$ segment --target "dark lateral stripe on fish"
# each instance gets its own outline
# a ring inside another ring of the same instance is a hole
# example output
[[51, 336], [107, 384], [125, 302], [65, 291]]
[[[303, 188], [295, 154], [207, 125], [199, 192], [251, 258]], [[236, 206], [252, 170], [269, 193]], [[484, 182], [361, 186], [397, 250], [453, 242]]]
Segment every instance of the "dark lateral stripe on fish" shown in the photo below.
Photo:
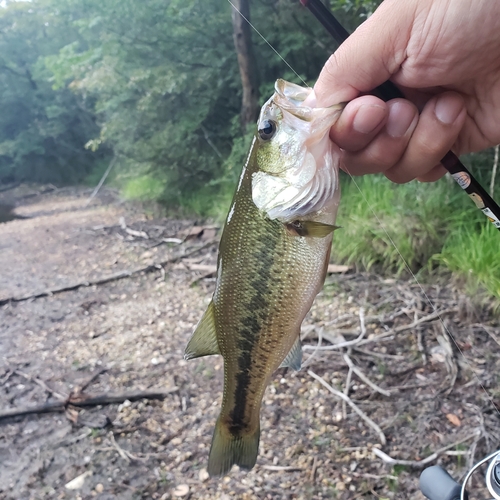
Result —
[[[268, 295], [272, 292], [269, 277], [271, 269], [275, 261], [274, 253], [279, 239], [279, 232], [283, 230], [279, 225], [273, 232], [275, 237], [269, 237], [269, 233], [263, 232], [254, 244], [259, 247], [255, 262], [259, 264], [254, 277], [250, 284], [251, 289], [255, 291], [249, 303], [249, 314], [241, 319], [241, 323], [245, 328], [241, 329], [237, 344], [240, 354], [238, 358], [238, 372], [236, 376], [236, 381], [234, 397], [234, 407], [230, 414], [231, 422], [228, 427], [230, 431], [235, 437], [244, 432], [248, 424], [245, 420], [246, 406], [252, 380], [251, 369], [254, 350], [257, 345], [263, 322], [269, 313]], [[267, 224], [275, 226], [279, 223], [269, 221]]]

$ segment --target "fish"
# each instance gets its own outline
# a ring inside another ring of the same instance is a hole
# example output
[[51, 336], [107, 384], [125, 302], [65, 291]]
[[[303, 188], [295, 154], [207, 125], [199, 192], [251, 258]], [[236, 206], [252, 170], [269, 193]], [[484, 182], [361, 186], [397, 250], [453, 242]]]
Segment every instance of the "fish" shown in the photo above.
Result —
[[313, 90], [280, 79], [275, 82], [275, 92], [261, 109], [256, 132], [229, 210], [219, 245], [215, 290], [212, 299], [185, 348], [185, 360], [211, 355], [222, 355], [224, 362], [224, 385], [221, 411], [216, 423], [209, 454], [207, 470], [210, 476], [225, 475], [235, 464], [250, 471], [257, 461], [260, 435], [260, 409], [263, 396], [274, 372], [281, 366], [300, 370], [302, 357], [300, 338], [301, 324], [323, 284], [326, 275], [340, 194], [338, 175], [341, 151], [329, 138], [329, 131], [340, 115], [343, 105], [321, 108], [312, 107], [315, 101]]

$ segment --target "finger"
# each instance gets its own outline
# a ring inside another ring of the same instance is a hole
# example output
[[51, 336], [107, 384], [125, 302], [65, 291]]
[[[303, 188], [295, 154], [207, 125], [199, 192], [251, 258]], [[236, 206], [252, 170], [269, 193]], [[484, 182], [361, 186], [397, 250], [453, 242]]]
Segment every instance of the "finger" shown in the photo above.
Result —
[[421, 176], [417, 177], [417, 180], [421, 182], [434, 182], [438, 180], [444, 176], [447, 172], [447, 171], [443, 165], [439, 164], [440, 165], [437, 165], [433, 168], [427, 173]]
[[314, 88], [318, 101], [318, 105], [324, 107], [340, 102], [349, 101], [355, 98], [362, 92], [368, 92], [387, 80], [398, 71], [406, 57], [406, 46], [410, 37], [414, 12], [413, 2], [397, 2], [397, 0], [385, 0], [370, 18], [366, 21], [347, 39], [329, 59], [322, 70]]
[[464, 100], [460, 94], [453, 92], [446, 92], [430, 100], [424, 108], [406, 149], [399, 162], [384, 173], [393, 182], [404, 183], [420, 177], [425, 178], [434, 168], [451, 148], [455, 142], [465, 121], [466, 111]]
[[346, 170], [353, 175], [363, 175], [369, 173], [385, 172], [399, 162], [402, 157], [416, 127], [419, 119], [418, 110], [412, 103], [403, 99], [395, 99], [387, 103], [388, 109], [388, 117], [385, 126], [375, 138], [364, 149], [354, 152], [344, 149], [343, 162]]
[[380, 131], [386, 123], [389, 112], [389, 108], [387, 104], [374, 96], [362, 96], [348, 103], [342, 113], [339, 119], [330, 131], [330, 137], [332, 141], [344, 149], [351, 151], [357, 151], [367, 146]]

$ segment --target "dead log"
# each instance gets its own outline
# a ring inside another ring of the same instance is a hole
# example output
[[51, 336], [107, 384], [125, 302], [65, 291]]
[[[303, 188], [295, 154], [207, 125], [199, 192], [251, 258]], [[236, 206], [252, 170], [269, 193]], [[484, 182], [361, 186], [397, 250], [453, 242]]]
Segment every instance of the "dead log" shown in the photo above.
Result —
[[0, 300], [0, 306], [13, 302], [20, 302], [50, 296], [64, 292], [76, 290], [82, 287], [96, 286], [126, 278], [142, 273], [147, 273], [161, 269], [165, 266], [177, 262], [198, 252], [217, 242], [217, 240], [212, 240], [190, 251], [180, 255], [172, 257], [162, 262], [141, 267], [133, 270], [126, 270], [104, 277], [91, 280], [82, 281], [72, 284], [39, 292], [32, 293], [19, 297], [8, 297]]
[[0, 421], [10, 418], [36, 414], [56, 412], [65, 412], [70, 407], [76, 407], [80, 408], [113, 404], [120, 404], [127, 400], [132, 402], [144, 399], [163, 399], [168, 395], [179, 390], [176, 386], [166, 390], [148, 391], [135, 391], [122, 393], [112, 394], [84, 395], [80, 394], [74, 395], [70, 395], [66, 400], [51, 402], [29, 408], [16, 408], [0, 411]]

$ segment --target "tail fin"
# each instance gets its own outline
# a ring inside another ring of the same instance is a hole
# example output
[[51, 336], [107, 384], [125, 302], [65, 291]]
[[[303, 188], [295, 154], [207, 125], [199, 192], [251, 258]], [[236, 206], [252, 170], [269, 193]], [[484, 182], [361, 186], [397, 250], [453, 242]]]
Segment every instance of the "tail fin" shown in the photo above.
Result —
[[249, 470], [255, 465], [258, 453], [260, 433], [260, 426], [253, 433], [236, 436], [232, 435], [225, 425], [218, 419], [214, 432], [209, 457], [207, 470], [210, 476], [219, 476], [229, 472], [234, 464]]

